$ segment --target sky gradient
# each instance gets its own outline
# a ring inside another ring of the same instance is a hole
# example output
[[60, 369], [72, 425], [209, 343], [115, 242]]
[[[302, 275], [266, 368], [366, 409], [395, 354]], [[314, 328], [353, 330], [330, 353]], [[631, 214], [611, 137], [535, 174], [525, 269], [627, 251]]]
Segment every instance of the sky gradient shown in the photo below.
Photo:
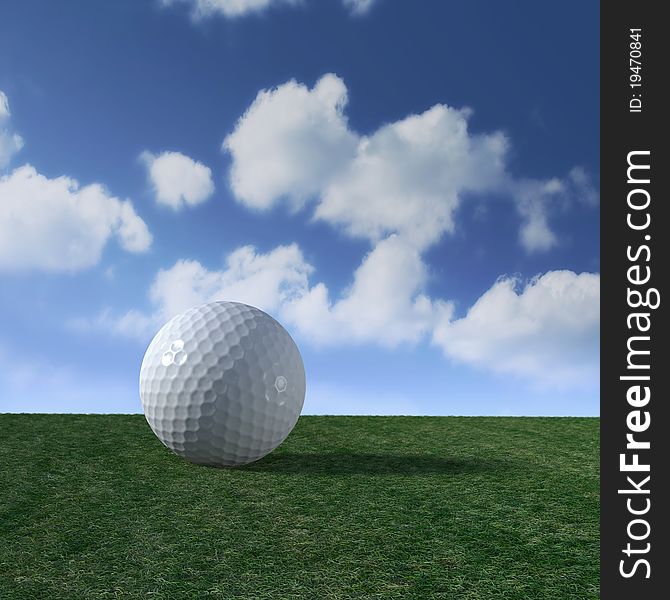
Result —
[[597, 4], [471, 3], [322, 0], [189, 0], [101, 3], [25, 1], [1, 7], [0, 13], [0, 412], [141, 412], [137, 384], [140, 361], [151, 337], [168, 317], [194, 304], [217, 299], [244, 301], [269, 312], [287, 327], [302, 351], [308, 379], [305, 414], [597, 415], [599, 410], [599, 17]]

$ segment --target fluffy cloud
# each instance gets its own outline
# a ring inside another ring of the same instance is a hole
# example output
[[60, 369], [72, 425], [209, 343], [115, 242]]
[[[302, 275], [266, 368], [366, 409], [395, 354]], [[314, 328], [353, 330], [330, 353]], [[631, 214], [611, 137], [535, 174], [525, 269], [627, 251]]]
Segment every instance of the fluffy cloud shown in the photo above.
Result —
[[423, 112], [383, 126], [369, 136], [360, 135], [349, 128], [345, 114], [347, 90], [343, 80], [328, 73], [311, 89], [294, 81], [261, 92], [223, 144], [232, 156], [231, 187], [238, 201], [254, 209], [266, 209], [287, 198], [295, 209], [314, 199], [314, 218], [328, 222], [354, 236], [368, 239], [374, 244], [395, 233], [419, 249], [425, 249], [455, 227], [454, 214], [464, 197], [473, 194], [505, 195], [514, 203], [521, 218], [519, 241], [528, 252], [546, 251], [557, 244], [557, 238], [550, 226], [549, 217], [562, 206], [579, 196], [592, 205], [598, 197], [583, 170], [573, 169], [566, 178], [547, 181], [512, 177], [506, 166], [510, 143], [501, 132], [471, 133], [467, 125], [472, 111], [439, 104]]
[[9, 107], [9, 102], [5, 93], [0, 90], [0, 169], [5, 168], [9, 163], [13, 155], [19, 151], [23, 146], [23, 140], [20, 135], [9, 130], [9, 121], [11, 114]]
[[505, 180], [504, 163], [508, 143], [502, 134], [471, 135], [466, 124], [471, 111], [454, 109], [443, 105], [436, 105], [425, 112], [382, 127], [371, 136], [360, 139], [355, 155], [346, 167], [324, 189], [315, 213], [316, 218], [341, 226], [350, 234], [376, 241], [394, 231], [421, 248], [436, 242], [445, 231], [454, 231], [453, 214], [464, 194], [498, 189]]
[[68, 323], [71, 329], [82, 332], [104, 330], [120, 335], [147, 339], [168, 319], [190, 307], [212, 301], [223, 300], [243, 302], [277, 315], [284, 305], [305, 294], [308, 290], [308, 279], [313, 270], [297, 245], [280, 246], [267, 253], [260, 253], [252, 246], [242, 246], [228, 255], [223, 270], [209, 270], [196, 260], [179, 260], [171, 268], [159, 270], [148, 293], [153, 307], [148, 314], [134, 309], [119, 316], [106, 309], [96, 317], [71, 319]]
[[217, 300], [227, 300], [243, 302], [271, 312], [277, 312], [282, 304], [303, 293], [307, 287], [308, 277], [313, 269], [305, 260], [297, 244], [279, 246], [267, 254], [258, 253], [253, 246], [240, 247], [227, 257], [225, 269], [211, 272], [196, 261], [181, 260], [169, 269], [159, 271], [151, 288], [150, 296], [163, 319], [168, 318], [194, 305]]
[[541, 384], [564, 386], [592, 384], [598, 377], [600, 280], [597, 274], [585, 273], [577, 274], [571, 271], [552, 271], [530, 281], [524, 286], [515, 278], [502, 278], [479, 298], [462, 319], [452, 320], [448, 318], [438, 325], [433, 336], [434, 343], [441, 347], [448, 357], [498, 372], [517, 375]]
[[154, 310], [147, 314], [132, 310], [117, 318], [106, 311], [93, 320], [76, 320], [70, 323], [75, 329], [106, 329], [118, 334], [148, 338], [170, 317], [194, 305], [224, 299], [252, 304], [275, 315], [302, 339], [320, 345], [368, 343], [391, 347], [431, 340], [448, 358], [497, 372], [516, 375], [527, 381], [555, 387], [588, 386], [597, 381], [599, 332], [599, 278], [597, 274], [551, 271], [535, 278], [522, 287], [518, 279], [502, 278], [482, 295], [464, 317], [455, 320], [452, 302], [428, 297], [424, 292], [428, 274], [418, 250], [399, 236], [391, 236], [375, 245], [355, 272], [351, 285], [338, 297], [332, 298], [328, 287], [322, 282], [309, 282], [314, 270], [296, 245], [280, 246], [267, 253], [260, 253], [249, 245], [230, 253], [222, 270], [209, 270], [197, 261], [181, 260], [156, 275], [149, 293]]
[[203, 164], [179, 152], [164, 152], [156, 156], [149, 152], [145, 152], [140, 156], [147, 168], [149, 178], [154, 189], [156, 201], [177, 210], [188, 205], [192, 206], [202, 203], [212, 195], [214, 188], [211, 169]]
[[344, 342], [369, 342], [392, 346], [404, 343], [418, 343], [442, 319], [451, 314], [451, 304], [431, 300], [421, 292], [427, 278], [426, 268], [417, 250], [395, 235], [381, 242], [366, 256], [354, 275], [353, 282], [341, 297], [331, 300], [327, 285], [318, 282], [311, 286], [309, 280], [314, 268], [305, 259], [297, 245], [280, 246], [267, 253], [259, 253], [254, 247], [246, 246], [237, 249], [229, 255], [223, 270], [210, 270], [194, 260], [180, 260], [171, 267], [157, 272], [149, 293], [154, 309], [149, 316], [133, 310], [116, 319], [106, 311], [91, 321], [78, 319], [70, 323], [77, 329], [102, 328], [121, 334], [145, 334], [172, 316], [194, 305], [223, 299], [248, 303], [275, 314], [304, 337], [320, 345], [329, 345]]
[[319, 193], [327, 182], [350, 162], [358, 142], [357, 137], [348, 129], [343, 110], [347, 102], [347, 90], [342, 80], [334, 75], [326, 75], [311, 89], [292, 80], [273, 90], [261, 91], [245, 114], [240, 118], [235, 129], [224, 141], [223, 146], [232, 156], [231, 185], [237, 199], [253, 209], [266, 209], [282, 198], [288, 198], [294, 206], [301, 206], [307, 199]]
[[179, 261], [170, 269], [159, 272], [151, 288], [151, 297], [163, 320], [193, 305], [219, 299], [237, 300], [255, 305], [276, 315], [301, 337], [319, 345], [350, 343], [371, 343], [391, 347], [401, 344], [415, 344], [430, 338], [450, 358], [498, 372], [515, 374], [528, 381], [555, 386], [586, 385], [596, 380], [598, 372], [599, 310], [599, 275], [554, 270], [532, 280], [522, 287], [517, 279], [504, 278], [494, 284], [470, 309], [465, 317], [454, 320], [452, 302], [428, 297], [424, 292], [427, 276], [426, 268], [417, 250], [398, 236], [393, 236], [378, 243], [355, 272], [352, 283], [341, 296], [333, 299], [327, 286], [320, 282], [310, 284], [313, 267], [307, 263], [296, 245], [280, 247], [266, 254], [257, 253], [252, 247], [242, 247], [229, 256], [224, 270], [211, 272], [195, 261]]
[[427, 270], [417, 250], [397, 236], [392, 236], [377, 244], [365, 258], [354, 274], [353, 282], [340, 299], [330, 302], [328, 289], [324, 284], [318, 283], [303, 294], [283, 306], [282, 315], [289, 322], [305, 337], [319, 344], [329, 344], [346, 341], [379, 343], [388, 346], [395, 346], [401, 343], [416, 343], [432, 328], [439, 317], [446, 318], [451, 312], [451, 305], [441, 301], [433, 301], [421, 293], [427, 278]]
[[[309, 284], [309, 277], [314, 270], [296, 245], [281, 246], [266, 254], [259, 253], [251, 246], [240, 247], [229, 255], [224, 270], [210, 271], [196, 261], [181, 260], [168, 269], [159, 271], [151, 287], [150, 296], [155, 308], [154, 315], [143, 322], [154, 326], [189, 307], [211, 301], [224, 299], [248, 303], [275, 314], [304, 337], [319, 345], [330, 345], [343, 342], [369, 342], [392, 346], [404, 343], [418, 343], [440, 319], [451, 314], [451, 305], [440, 301], [434, 302], [420, 292], [427, 277], [426, 269], [416, 249], [394, 236], [381, 242], [367, 255], [354, 275], [353, 283], [340, 298], [331, 301], [328, 288], [323, 283]], [[119, 333], [141, 331], [142, 315], [132, 311], [113, 321], [104, 313], [97, 322]]]
[[116, 237], [123, 248], [131, 252], [143, 252], [151, 245], [151, 236], [144, 221], [137, 215], [131, 203], [112, 196], [98, 183], [81, 187], [77, 181], [66, 176], [50, 179], [40, 174], [31, 165], [25, 165], [0, 178], [0, 270], [25, 269], [38, 269], [52, 271], [73, 271], [92, 266], [98, 262], [103, 248], [111, 237]]

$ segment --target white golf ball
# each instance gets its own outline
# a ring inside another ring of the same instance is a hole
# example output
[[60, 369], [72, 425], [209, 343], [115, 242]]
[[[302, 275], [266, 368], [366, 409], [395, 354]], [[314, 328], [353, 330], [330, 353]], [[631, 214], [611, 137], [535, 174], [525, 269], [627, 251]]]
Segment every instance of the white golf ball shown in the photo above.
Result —
[[242, 465], [260, 459], [281, 444], [295, 426], [303, 406], [306, 385], [304, 367], [298, 348], [286, 330], [274, 319], [257, 308], [234, 302], [215, 302], [187, 310], [173, 318], [161, 328], [148, 347], [142, 363], [140, 375], [140, 396], [147, 421], [158, 438], [175, 453], [195, 463], [220, 466]]

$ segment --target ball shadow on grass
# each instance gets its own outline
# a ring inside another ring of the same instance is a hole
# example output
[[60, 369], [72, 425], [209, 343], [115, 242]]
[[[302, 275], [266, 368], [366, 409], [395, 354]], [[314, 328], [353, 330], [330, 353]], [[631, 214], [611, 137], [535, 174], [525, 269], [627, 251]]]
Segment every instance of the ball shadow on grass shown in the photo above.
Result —
[[447, 475], [484, 473], [506, 471], [516, 467], [507, 460], [484, 457], [443, 457], [435, 455], [407, 454], [377, 454], [348, 451], [338, 451], [323, 453], [305, 453], [289, 452], [273, 453], [240, 469], [258, 472], [335, 475], [348, 474], [383, 475], [418, 475], [441, 474]]

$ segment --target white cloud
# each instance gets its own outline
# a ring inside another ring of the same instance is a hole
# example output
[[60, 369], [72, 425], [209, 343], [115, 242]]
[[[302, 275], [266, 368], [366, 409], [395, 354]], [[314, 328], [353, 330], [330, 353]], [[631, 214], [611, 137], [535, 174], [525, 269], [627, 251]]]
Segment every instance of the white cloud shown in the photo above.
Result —
[[238, 201], [254, 208], [268, 208], [283, 198], [290, 198], [297, 207], [310, 198], [317, 198], [315, 217], [343, 227], [350, 234], [376, 242], [392, 233], [397, 233], [421, 248], [436, 241], [444, 232], [453, 230], [453, 214], [463, 193], [498, 189], [505, 181], [504, 163], [507, 147], [506, 138], [500, 133], [471, 135], [466, 124], [471, 111], [438, 105], [422, 113], [382, 127], [370, 137], [360, 136], [349, 129], [343, 112], [347, 101], [347, 91], [343, 81], [335, 75], [327, 74], [311, 90], [293, 80], [273, 90], [261, 92], [223, 144], [232, 154], [231, 185]]
[[472, 133], [467, 126], [472, 111], [438, 104], [423, 112], [383, 126], [367, 137], [350, 130], [346, 118], [347, 89], [343, 81], [333, 74], [327, 74], [311, 89], [292, 80], [274, 89], [261, 91], [223, 144], [232, 156], [230, 177], [232, 190], [239, 202], [256, 209], [267, 209], [287, 198], [294, 210], [304, 206], [309, 199], [315, 201], [314, 218], [328, 222], [353, 236], [368, 239], [374, 244], [395, 233], [421, 250], [437, 242], [445, 233], [455, 231], [454, 215], [464, 197], [474, 194], [505, 196], [514, 203], [521, 218], [519, 241], [528, 252], [546, 251], [557, 245], [558, 239], [550, 225], [550, 215], [578, 198], [594, 206], [598, 197], [584, 170], [575, 167], [564, 179], [552, 178], [545, 181], [512, 177], [506, 166], [510, 143], [502, 132]]
[[150, 295], [160, 319], [164, 320], [194, 305], [222, 299], [244, 302], [275, 314], [304, 337], [317, 344], [330, 345], [345, 342], [369, 342], [392, 346], [404, 343], [418, 343], [438, 320], [451, 312], [451, 305], [441, 302], [434, 302], [420, 292], [427, 278], [426, 268], [416, 250], [394, 236], [379, 243], [365, 258], [355, 273], [352, 284], [339, 299], [331, 301], [328, 288], [322, 282], [310, 287], [309, 278], [314, 270], [296, 245], [281, 246], [266, 254], [259, 253], [251, 246], [241, 247], [229, 255], [224, 271], [209, 271], [196, 261], [178, 261], [172, 268], [158, 272], [151, 288]]
[[243, 302], [271, 312], [276, 312], [282, 304], [303, 293], [307, 286], [308, 276], [313, 269], [305, 260], [297, 244], [280, 246], [265, 254], [259, 253], [251, 246], [239, 247], [227, 257], [225, 269], [220, 271], [209, 271], [196, 261], [180, 260], [170, 269], [159, 271], [151, 288], [150, 297], [163, 317], [167, 318], [197, 304], [218, 300], [227, 300]]
[[[163, 6], [168, 6], [179, 3], [190, 5], [192, 17], [197, 20], [217, 15], [229, 18], [241, 17], [246, 15], [260, 13], [268, 9], [283, 6], [295, 6], [303, 4], [306, 0], [160, 0]], [[342, 0], [344, 5], [355, 15], [362, 15], [368, 12], [376, 0]]]
[[297, 245], [280, 246], [265, 254], [257, 252], [253, 246], [243, 246], [230, 253], [222, 270], [209, 270], [196, 260], [179, 260], [171, 268], [159, 270], [148, 293], [153, 307], [149, 313], [131, 310], [119, 316], [106, 309], [94, 318], [73, 318], [68, 323], [69, 328], [81, 332], [104, 330], [119, 335], [135, 337], [145, 340], [171, 317], [193, 306], [219, 300], [243, 302], [277, 315], [283, 305], [304, 294], [308, 288], [308, 278], [313, 268], [306, 260]]
[[111, 195], [99, 183], [81, 187], [77, 181], [66, 176], [50, 179], [40, 174], [31, 165], [25, 165], [0, 178], [0, 270], [33, 269], [52, 271], [73, 271], [92, 266], [99, 261], [103, 248], [111, 237], [116, 237], [123, 248], [131, 252], [142, 252], [148, 249], [152, 239], [145, 223], [136, 213], [130, 201], [123, 201]]
[[341, 343], [345, 341], [378, 343], [388, 346], [395, 346], [402, 343], [417, 343], [434, 325], [437, 319], [451, 313], [451, 305], [440, 301], [434, 302], [422, 293], [427, 277], [426, 268], [417, 250], [397, 236], [393, 236], [378, 243], [365, 258], [354, 274], [353, 282], [340, 299], [330, 302], [328, 288], [321, 282], [283, 306], [282, 315], [305, 337], [319, 344]]
[[440, 301], [433, 301], [421, 292], [428, 274], [417, 250], [395, 236], [381, 242], [366, 256], [354, 275], [352, 284], [340, 297], [331, 301], [328, 287], [319, 282], [310, 287], [309, 277], [315, 269], [305, 259], [297, 245], [280, 246], [264, 255], [251, 246], [242, 247], [229, 254], [223, 270], [210, 270], [194, 260], [180, 260], [171, 267], [158, 272], [151, 286], [149, 295], [153, 306], [153, 313], [146, 315], [133, 310], [115, 319], [107, 310], [93, 320], [77, 319], [69, 323], [76, 329], [106, 329], [115, 333], [145, 336], [171, 317], [192, 306], [217, 300], [239, 301], [256, 306], [275, 315], [301, 335], [319, 345], [330, 345], [345, 342], [361, 343], [366, 342], [392, 346], [404, 343], [416, 344], [429, 333], [438, 321], [451, 313], [451, 304]]
[[576, 203], [592, 207], [598, 206], [599, 196], [587, 173], [581, 167], [575, 167], [562, 179], [554, 178], [544, 181], [528, 179], [509, 180], [510, 193], [515, 201], [518, 213], [522, 218], [522, 224], [519, 233], [519, 239], [525, 250], [530, 253], [549, 250], [560, 242], [548, 223], [552, 213], [566, 210]]
[[180, 209], [188, 205], [193, 206], [201, 203], [208, 199], [214, 192], [214, 186], [211, 169], [205, 165], [179, 152], [164, 152], [158, 155], [145, 151], [140, 157], [147, 167], [149, 178], [154, 190], [156, 201], [160, 204], [164, 204], [175, 210]]
[[525, 180], [516, 182], [514, 192], [517, 209], [523, 220], [519, 233], [519, 237], [521, 244], [527, 252], [546, 251], [558, 244], [558, 240], [555, 234], [549, 227], [548, 218], [549, 207], [552, 201], [564, 196], [565, 190], [564, 184], [557, 178], [544, 182], [533, 180]]
[[17, 133], [10, 132], [8, 124], [11, 115], [8, 98], [5, 93], [0, 90], [0, 169], [5, 168], [9, 163], [12, 157], [23, 147], [24, 143], [22, 137]]
[[324, 183], [328, 181], [352, 159], [358, 139], [348, 128], [343, 112], [347, 102], [347, 92], [343, 81], [335, 75], [329, 74], [321, 78], [311, 90], [295, 81], [290, 81], [272, 90], [262, 90], [247, 111], [239, 120], [234, 131], [224, 140], [223, 147], [231, 153], [233, 160], [230, 177], [233, 191], [240, 202], [254, 209], [266, 209], [283, 198], [288, 198], [296, 208], [322, 190]]
[[5, 93], [0, 89], [0, 122], [10, 117], [10, 112], [8, 99]]
[[361, 15], [365, 14], [370, 11], [373, 5], [376, 4], [377, 0], [343, 0], [344, 5], [350, 10], [352, 14], [357, 15]]
[[588, 206], [597, 206], [599, 202], [599, 195], [597, 190], [592, 182], [590, 177], [582, 167], [573, 167], [568, 174], [567, 181], [573, 197], [578, 201]]
[[69, 325], [78, 330], [102, 329], [147, 340], [168, 318], [192, 306], [216, 300], [240, 301], [256, 306], [274, 315], [303, 340], [320, 346], [369, 343], [390, 347], [432, 340], [448, 358], [497, 372], [517, 375], [526, 381], [552, 387], [582, 387], [592, 385], [598, 378], [599, 274], [551, 271], [534, 279], [519, 291], [520, 281], [504, 277], [482, 295], [463, 318], [453, 319], [453, 302], [428, 297], [424, 291], [428, 275], [418, 250], [398, 236], [392, 236], [376, 244], [355, 272], [352, 283], [340, 296], [333, 299], [327, 286], [323, 282], [309, 283], [314, 270], [296, 245], [280, 246], [265, 254], [250, 246], [240, 247], [229, 255], [223, 270], [209, 270], [197, 261], [180, 260], [170, 268], [158, 272], [150, 289], [153, 310], [146, 314], [134, 310], [116, 318], [107, 310], [93, 320], [74, 319]]
[[585, 273], [577, 274], [571, 271], [551, 271], [523, 285], [515, 278], [502, 278], [479, 298], [462, 319], [444, 319], [435, 330], [432, 340], [451, 358], [501, 373], [513, 374], [543, 385], [559, 386], [588, 385], [597, 382], [599, 366], [599, 317], [600, 279], [598, 274]]
[[249, 14], [256, 14], [271, 8], [282, 6], [293, 6], [301, 4], [304, 0], [160, 0], [164, 7], [179, 3], [191, 5], [191, 14], [194, 19], [199, 20], [216, 15], [220, 15], [227, 18], [233, 18], [245, 16]]
[[504, 164], [508, 143], [501, 133], [473, 135], [468, 132], [467, 121], [471, 111], [454, 109], [443, 105], [436, 105], [425, 112], [382, 127], [371, 136], [360, 138], [355, 158], [324, 189], [315, 213], [316, 218], [344, 227], [348, 233], [375, 241], [395, 231], [422, 249], [437, 241], [445, 231], [454, 231], [453, 215], [463, 195], [469, 192], [491, 191], [500, 187], [505, 179]]
[[23, 146], [23, 140], [19, 134], [13, 133], [0, 129], [0, 169], [5, 167], [9, 164], [10, 160]]

